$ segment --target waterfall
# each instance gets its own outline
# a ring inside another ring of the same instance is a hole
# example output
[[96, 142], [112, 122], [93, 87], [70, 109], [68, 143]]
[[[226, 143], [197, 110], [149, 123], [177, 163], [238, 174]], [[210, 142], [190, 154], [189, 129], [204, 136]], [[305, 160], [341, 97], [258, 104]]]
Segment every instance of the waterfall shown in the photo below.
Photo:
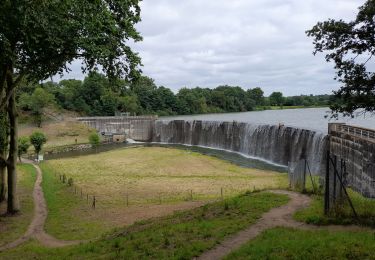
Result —
[[327, 143], [326, 135], [322, 133], [309, 130], [273, 125], [258, 125], [246, 123], [234, 122], [200, 121], [168, 120], [157, 120], [155, 124], [152, 141], [154, 142], [200, 146], [226, 150], [240, 153], [244, 155], [266, 160], [276, 164], [287, 166], [289, 162], [296, 162], [304, 158], [308, 160], [311, 171], [315, 174], [320, 174], [323, 169], [324, 150]]

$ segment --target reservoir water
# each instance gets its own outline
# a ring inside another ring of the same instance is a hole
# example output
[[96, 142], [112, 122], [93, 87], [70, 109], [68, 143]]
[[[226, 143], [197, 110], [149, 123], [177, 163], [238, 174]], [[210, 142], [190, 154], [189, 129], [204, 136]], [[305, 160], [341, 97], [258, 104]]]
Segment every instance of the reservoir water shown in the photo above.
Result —
[[[328, 108], [307, 108], [305, 109], [295, 109], [273, 110], [258, 111], [237, 113], [211, 114], [182, 116], [162, 117], [159, 119], [164, 120], [197, 120], [229, 122], [234, 121], [255, 124], [277, 125], [282, 124], [293, 127], [318, 131], [326, 134], [328, 130], [328, 122], [340, 122], [373, 129], [375, 128], [375, 115], [368, 114], [364, 115], [359, 115], [355, 118], [343, 117], [339, 117], [339, 120], [329, 119], [330, 113]], [[324, 117], [328, 115], [328, 119]]]

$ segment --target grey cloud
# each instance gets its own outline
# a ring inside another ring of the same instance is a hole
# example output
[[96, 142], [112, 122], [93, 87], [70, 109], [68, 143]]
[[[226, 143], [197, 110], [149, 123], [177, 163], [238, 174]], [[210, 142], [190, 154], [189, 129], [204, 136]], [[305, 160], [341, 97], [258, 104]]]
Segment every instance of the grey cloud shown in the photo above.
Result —
[[[365, 0], [204, 0], [188, 0], [184, 1], [172, 0], [143, 0], [142, 5], [142, 22], [137, 26], [144, 38], [143, 42], [132, 44], [133, 48], [140, 53], [144, 65], [142, 69], [146, 75], [154, 78], [157, 84], [169, 87], [175, 91], [184, 86], [192, 87], [196, 86], [213, 87], [223, 84], [237, 85], [247, 88], [258, 86], [263, 88], [267, 94], [280, 89], [287, 95], [328, 93], [339, 86], [337, 82], [333, 81], [334, 71], [331, 64], [327, 64], [322, 56], [313, 57], [311, 39], [306, 37], [305, 31], [310, 28], [318, 21], [332, 18], [353, 19], [359, 7]], [[73, 73], [64, 77], [79, 76], [79, 66], [73, 64]]]

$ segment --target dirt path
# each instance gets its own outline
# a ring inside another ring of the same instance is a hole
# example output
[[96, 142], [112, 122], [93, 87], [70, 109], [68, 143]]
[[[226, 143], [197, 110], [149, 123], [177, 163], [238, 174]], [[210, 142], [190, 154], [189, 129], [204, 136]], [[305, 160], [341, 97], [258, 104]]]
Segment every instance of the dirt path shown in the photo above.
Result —
[[289, 196], [291, 200], [286, 205], [272, 209], [268, 212], [262, 215], [261, 219], [256, 223], [252, 225], [248, 228], [239, 232], [233, 236], [227, 239], [213, 249], [202, 254], [198, 259], [204, 260], [213, 259], [220, 259], [237, 249], [250, 240], [253, 239], [265, 230], [272, 228], [281, 226], [309, 230], [324, 230], [341, 231], [345, 230], [350, 231], [359, 231], [368, 230], [368, 229], [355, 226], [339, 226], [335, 225], [329, 226], [316, 226], [298, 222], [293, 219], [293, 214], [298, 210], [306, 207], [310, 204], [311, 200], [308, 196], [298, 193], [288, 191], [278, 190], [276, 191], [270, 191], [278, 194], [285, 194]]
[[47, 247], [61, 247], [71, 245], [78, 244], [83, 241], [67, 241], [59, 240], [47, 234], [44, 230], [44, 226], [47, 216], [48, 212], [41, 184], [42, 182], [42, 172], [39, 166], [34, 164], [30, 161], [24, 161], [31, 164], [35, 167], [37, 172], [37, 176], [33, 191], [34, 209], [34, 215], [33, 219], [26, 232], [23, 236], [16, 240], [0, 248], [0, 252], [9, 249], [16, 247], [32, 238], [36, 239], [43, 245]]

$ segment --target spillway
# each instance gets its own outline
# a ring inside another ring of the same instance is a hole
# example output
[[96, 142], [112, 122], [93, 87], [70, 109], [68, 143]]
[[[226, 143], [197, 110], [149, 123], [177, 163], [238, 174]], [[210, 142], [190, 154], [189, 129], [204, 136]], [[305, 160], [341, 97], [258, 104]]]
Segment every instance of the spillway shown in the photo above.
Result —
[[324, 133], [303, 129], [274, 125], [260, 125], [247, 123], [235, 122], [201, 121], [169, 120], [156, 120], [152, 135], [152, 142], [201, 146], [217, 149], [222, 149], [239, 153], [271, 162], [277, 164], [287, 166], [289, 162], [297, 162], [302, 159], [307, 159], [312, 172], [315, 174], [321, 174], [324, 164], [323, 160], [327, 142], [327, 137]]

